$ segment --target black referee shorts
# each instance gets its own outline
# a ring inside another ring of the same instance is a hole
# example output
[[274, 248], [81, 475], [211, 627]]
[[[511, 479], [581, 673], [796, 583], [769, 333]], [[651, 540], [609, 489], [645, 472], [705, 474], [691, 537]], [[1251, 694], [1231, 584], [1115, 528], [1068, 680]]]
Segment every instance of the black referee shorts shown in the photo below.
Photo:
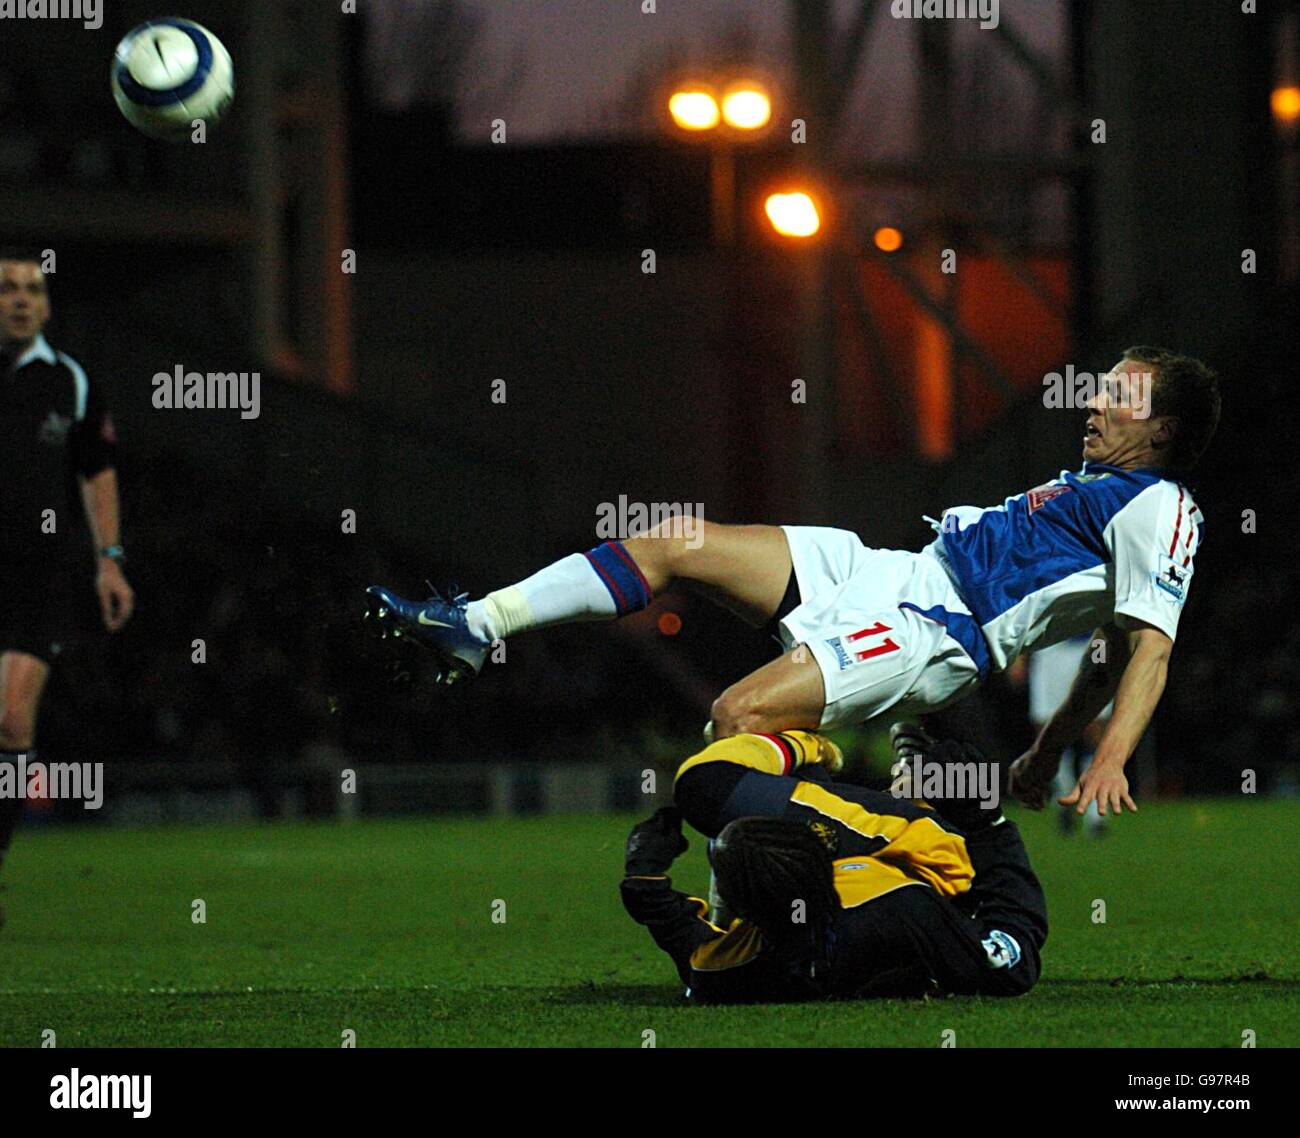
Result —
[[0, 652], [19, 650], [52, 665], [84, 630], [87, 606], [93, 599], [93, 582], [90, 567], [85, 561], [69, 559], [53, 560], [16, 559], [0, 553]]

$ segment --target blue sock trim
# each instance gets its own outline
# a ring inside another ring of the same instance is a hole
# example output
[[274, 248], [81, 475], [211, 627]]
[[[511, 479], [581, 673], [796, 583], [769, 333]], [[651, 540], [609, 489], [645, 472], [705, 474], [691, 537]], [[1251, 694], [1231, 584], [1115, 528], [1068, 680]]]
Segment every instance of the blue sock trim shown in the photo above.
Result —
[[618, 617], [645, 609], [653, 598], [648, 584], [634, 561], [620, 542], [611, 540], [585, 553], [586, 557], [614, 600]]

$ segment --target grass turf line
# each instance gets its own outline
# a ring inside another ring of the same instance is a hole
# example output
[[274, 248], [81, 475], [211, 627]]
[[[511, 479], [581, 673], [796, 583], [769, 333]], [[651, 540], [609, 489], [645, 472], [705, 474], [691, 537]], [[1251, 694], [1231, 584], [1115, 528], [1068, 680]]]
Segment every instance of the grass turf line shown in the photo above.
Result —
[[[1300, 858], [1293, 836], [1300, 807], [1281, 799], [1150, 804], [1117, 822], [1103, 841], [1057, 835], [1051, 816], [1017, 815], [1048, 895], [1052, 927], [1041, 985], [1021, 1000], [962, 999], [718, 1008], [685, 1007], [672, 965], [623, 912], [616, 892], [629, 817], [368, 821], [350, 825], [193, 826], [132, 830], [87, 827], [20, 831], [5, 867], [7, 926], [0, 934], [0, 1046], [39, 1046], [43, 1029], [54, 1029], [59, 1046], [339, 1046], [345, 1029], [355, 1030], [357, 1046], [639, 1046], [650, 1029], [658, 1046], [762, 1045], [935, 1046], [953, 1028], [958, 1046], [1240, 1046], [1244, 1029], [1254, 1030], [1260, 1047], [1300, 1046], [1300, 917], [1293, 902]], [[704, 889], [703, 839], [696, 837], [674, 876], [679, 888]], [[206, 902], [206, 924], [190, 919], [195, 899]], [[1096, 899], [1106, 902], [1106, 923], [1093, 922]], [[491, 920], [497, 900], [505, 901], [505, 923]]]

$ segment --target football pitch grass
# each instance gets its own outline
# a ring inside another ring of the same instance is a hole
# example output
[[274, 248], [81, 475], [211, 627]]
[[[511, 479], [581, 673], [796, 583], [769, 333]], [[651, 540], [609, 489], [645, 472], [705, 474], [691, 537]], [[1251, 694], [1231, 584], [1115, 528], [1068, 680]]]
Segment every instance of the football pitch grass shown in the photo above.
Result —
[[[350, 1030], [358, 1046], [644, 1046], [653, 1030], [655, 1046], [938, 1046], [949, 1028], [957, 1046], [1240, 1046], [1248, 1030], [1261, 1048], [1300, 1045], [1299, 803], [1247, 799], [1154, 804], [1121, 819], [1103, 841], [1058, 835], [1051, 816], [1016, 814], [1047, 893], [1051, 923], [1041, 984], [1020, 1000], [972, 998], [710, 1008], [687, 1006], [671, 963], [623, 912], [617, 890], [630, 816], [475, 819], [113, 829], [98, 826], [21, 830], [5, 868], [7, 925], [0, 933], [0, 1046], [38, 1047], [49, 1029], [60, 1046], [339, 1046]], [[701, 838], [673, 872], [677, 886], [699, 892], [707, 882]], [[195, 900], [207, 908], [203, 924], [193, 920]]]

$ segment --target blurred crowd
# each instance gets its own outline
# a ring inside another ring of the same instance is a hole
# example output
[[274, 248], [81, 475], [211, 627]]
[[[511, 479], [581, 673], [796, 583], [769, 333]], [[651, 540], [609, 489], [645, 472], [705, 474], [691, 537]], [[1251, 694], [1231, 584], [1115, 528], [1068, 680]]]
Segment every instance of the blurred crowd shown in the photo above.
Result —
[[[39, 746], [52, 757], [122, 760], [234, 760], [253, 771], [269, 762], [296, 758], [326, 743], [361, 761], [524, 759], [543, 746], [549, 756], [583, 757], [618, 707], [637, 707], [636, 687], [645, 687], [635, 665], [608, 637], [579, 637], [565, 629], [509, 647], [519, 666], [498, 668], [489, 681], [442, 688], [422, 654], [372, 640], [363, 621], [365, 585], [382, 582], [419, 596], [432, 569], [375, 548], [366, 539], [260, 511], [255, 494], [191, 468], [174, 456], [147, 467], [122, 470], [127, 575], [137, 593], [137, 612], [125, 631], [110, 638], [97, 623], [88, 561], [81, 636], [55, 668], [39, 729]], [[657, 699], [635, 725], [678, 709]]]

